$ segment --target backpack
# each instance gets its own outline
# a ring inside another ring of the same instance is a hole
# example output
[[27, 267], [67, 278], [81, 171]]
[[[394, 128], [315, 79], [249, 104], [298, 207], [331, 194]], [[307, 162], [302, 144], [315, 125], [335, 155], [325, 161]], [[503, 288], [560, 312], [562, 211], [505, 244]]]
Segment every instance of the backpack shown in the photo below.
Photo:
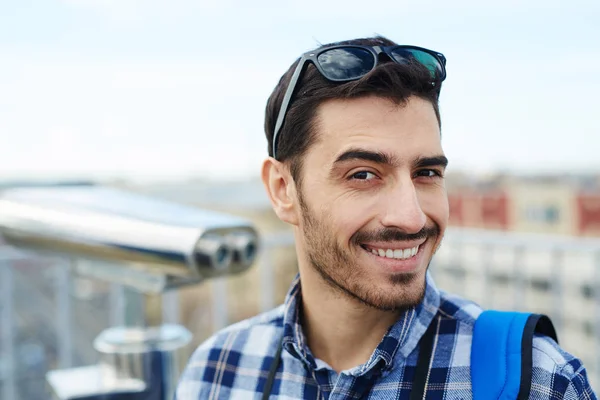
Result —
[[471, 376], [473, 396], [473, 400], [485, 400], [492, 399], [503, 400], [528, 399], [531, 387], [533, 362], [532, 357], [532, 346], [535, 333], [547, 336], [553, 339], [558, 343], [557, 335], [552, 323], [548, 317], [543, 315], [515, 312], [489, 311], [483, 312], [475, 322], [471, 351]]
[[[543, 315], [526, 313], [489, 310], [482, 313], [475, 322], [471, 348], [471, 377], [473, 400], [525, 400], [529, 398], [531, 388], [533, 363], [532, 355], [533, 351], [533, 338], [536, 333], [550, 337], [558, 343], [557, 336], [552, 323], [548, 317]], [[435, 335], [435, 324], [431, 324], [421, 340], [421, 348], [415, 372], [415, 378], [410, 396], [410, 400], [423, 400]]]

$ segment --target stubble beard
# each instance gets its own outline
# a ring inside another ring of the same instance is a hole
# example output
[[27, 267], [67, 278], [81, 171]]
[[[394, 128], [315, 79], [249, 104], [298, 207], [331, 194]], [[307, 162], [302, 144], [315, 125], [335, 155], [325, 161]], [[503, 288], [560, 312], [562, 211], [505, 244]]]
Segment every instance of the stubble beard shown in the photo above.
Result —
[[[335, 236], [328, 227], [324, 220], [317, 217], [314, 212], [310, 211], [299, 190], [298, 192], [299, 200], [302, 212], [303, 231], [308, 259], [312, 266], [319, 274], [325, 283], [341, 295], [355, 300], [366, 306], [382, 311], [402, 312], [415, 307], [423, 301], [426, 287], [425, 278], [425, 272], [393, 274], [389, 276], [386, 286], [394, 288], [392, 292], [386, 290], [356, 262], [356, 258], [349, 251], [345, 251], [335, 240]], [[366, 238], [381, 238], [389, 240], [404, 240], [399, 237], [410, 236], [396, 230], [387, 229], [376, 233], [366, 233], [356, 232], [351, 241], [360, 252], [359, 245]], [[427, 228], [421, 233], [412, 236], [426, 236], [430, 239], [437, 239], [440, 229], [436, 226]]]

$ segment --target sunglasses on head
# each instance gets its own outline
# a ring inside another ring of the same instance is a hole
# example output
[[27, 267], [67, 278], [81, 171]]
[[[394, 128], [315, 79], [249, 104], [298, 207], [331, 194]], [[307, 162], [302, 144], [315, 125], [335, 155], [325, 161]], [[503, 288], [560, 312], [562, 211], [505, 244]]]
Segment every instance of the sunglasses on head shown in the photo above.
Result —
[[309, 63], [314, 65], [323, 77], [333, 82], [346, 82], [359, 79], [371, 71], [378, 65], [381, 55], [384, 54], [393, 62], [404, 65], [416, 62], [426, 67], [431, 74], [432, 80], [442, 82], [446, 76], [446, 59], [443, 54], [427, 49], [415, 46], [398, 45], [393, 46], [336, 45], [303, 54], [293, 74], [284, 96], [278, 115], [273, 136], [273, 157], [276, 158], [277, 139], [284, 122], [285, 116], [298, 81]]

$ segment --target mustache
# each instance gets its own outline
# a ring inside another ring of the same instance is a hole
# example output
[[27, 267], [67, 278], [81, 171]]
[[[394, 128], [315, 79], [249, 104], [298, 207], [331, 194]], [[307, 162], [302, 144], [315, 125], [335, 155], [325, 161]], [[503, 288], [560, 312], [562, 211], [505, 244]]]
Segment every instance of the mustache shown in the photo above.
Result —
[[375, 231], [367, 232], [359, 231], [354, 234], [351, 240], [355, 245], [360, 245], [366, 242], [381, 242], [404, 241], [411, 241], [424, 239], [430, 237], [435, 237], [440, 235], [440, 227], [435, 223], [434, 225], [424, 227], [419, 232], [410, 234], [403, 231], [397, 228], [385, 228]]

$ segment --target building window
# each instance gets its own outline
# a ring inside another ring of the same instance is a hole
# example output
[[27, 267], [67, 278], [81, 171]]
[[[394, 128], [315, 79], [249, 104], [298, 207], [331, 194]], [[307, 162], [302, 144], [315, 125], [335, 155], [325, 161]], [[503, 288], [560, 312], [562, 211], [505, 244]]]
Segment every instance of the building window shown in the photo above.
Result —
[[560, 212], [557, 206], [547, 206], [533, 205], [535, 206], [530, 206], [525, 209], [525, 217], [528, 221], [537, 223], [550, 224], [554, 224], [558, 222], [560, 218]]

